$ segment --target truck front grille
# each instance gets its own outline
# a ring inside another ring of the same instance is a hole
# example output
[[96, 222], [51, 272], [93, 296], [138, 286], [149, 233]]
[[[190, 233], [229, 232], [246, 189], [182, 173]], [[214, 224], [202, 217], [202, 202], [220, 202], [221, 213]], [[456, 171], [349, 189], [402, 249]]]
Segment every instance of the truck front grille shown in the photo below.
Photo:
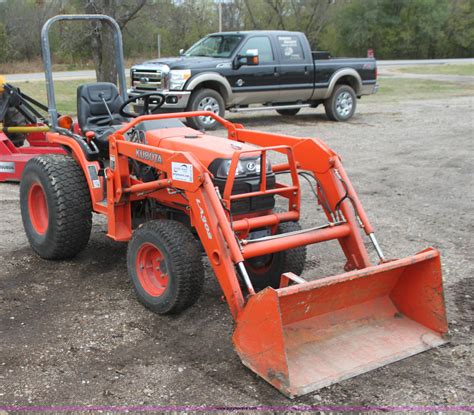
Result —
[[149, 69], [145, 70], [140, 69], [136, 69], [133, 73], [132, 78], [132, 87], [136, 90], [148, 91], [151, 90], [159, 90], [163, 88], [163, 75], [161, 70], [153, 70]]

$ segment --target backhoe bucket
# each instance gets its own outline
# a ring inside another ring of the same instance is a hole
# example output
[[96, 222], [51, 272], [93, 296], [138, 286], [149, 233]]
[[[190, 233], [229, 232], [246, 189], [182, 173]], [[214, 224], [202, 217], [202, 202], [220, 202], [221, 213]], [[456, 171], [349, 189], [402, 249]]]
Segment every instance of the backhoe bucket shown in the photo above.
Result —
[[284, 288], [276, 289], [268, 288], [251, 297], [238, 319], [233, 339], [236, 350], [244, 364], [289, 397], [302, 395], [399, 360], [445, 343], [442, 335], [447, 332], [439, 251], [430, 248], [413, 256], [371, 267]]

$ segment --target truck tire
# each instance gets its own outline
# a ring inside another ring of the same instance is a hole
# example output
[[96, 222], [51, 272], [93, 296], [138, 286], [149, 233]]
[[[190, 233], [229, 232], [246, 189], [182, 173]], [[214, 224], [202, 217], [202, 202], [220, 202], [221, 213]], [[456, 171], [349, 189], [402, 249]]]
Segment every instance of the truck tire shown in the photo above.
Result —
[[146, 223], [134, 231], [132, 238], [128, 244], [127, 259], [128, 272], [139, 301], [146, 307], [157, 314], [175, 314], [183, 311], [194, 304], [198, 299], [202, 290], [204, 279], [204, 270], [202, 262], [200, 245], [186, 226], [179, 222], [171, 220], [153, 220]]
[[353, 88], [348, 85], [337, 85], [329, 98], [324, 101], [325, 110], [328, 118], [333, 121], [348, 121], [353, 115], [355, 113], [357, 102], [356, 96]]
[[295, 116], [300, 110], [300, 108], [296, 108], [292, 109], [284, 109], [276, 110], [278, 114], [285, 116]]
[[[304, 269], [306, 260], [306, 246], [299, 247], [255, 258], [245, 261], [246, 268], [255, 290], [259, 291], [269, 286], [275, 288], [279, 288], [281, 274], [285, 272], [291, 272], [300, 276]], [[298, 222], [284, 222], [279, 225], [277, 233], [279, 234], [297, 231], [302, 229]]]
[[45, 259], [61, 259], [72, 258], [85, 248], [90, 237], [92, 222], [92, 213], [90, 193], [86, 179], [81, 168], [72, 157], [62, 155], [43, 155], [29, 160], [25, 167], [20, 184], [20, 203], [23, 225], [28, 239], [34, 251], [41, 257]]
[[[212, 89], [198, 89], [192, 93], [188, 105], [187, 111], [211, 111], [222, 117], [225, 115], [225, 102], [221, 95], [216, 91]], [[199, 130], [214, 130], [220, 124], [211, 117], [193, 117], [191, 118], [187, 118], [187, 123], [189, 127]]]

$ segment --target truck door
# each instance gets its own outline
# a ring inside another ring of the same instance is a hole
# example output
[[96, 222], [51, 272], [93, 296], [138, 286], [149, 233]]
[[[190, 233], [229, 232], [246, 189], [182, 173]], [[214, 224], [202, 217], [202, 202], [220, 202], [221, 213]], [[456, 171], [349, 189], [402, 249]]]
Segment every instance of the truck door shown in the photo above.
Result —
[[303, 47], [300, 37], [295, 34], [280, 34], [275, 36], [276, 40], [276, 46], [280, 61], [279, 72], [280, 96], [279, 101], [288, 103], [300, 100], [304, 101], [309, 99], [313, 93], [314, 83], [314, 65], [311, 50], [306, 50], [310, 46]]
[[228, 79], [231, 85], [234, 96], [234, 101], [235, 105], [245, 105], [255, 103], [269, 103], [278, 101], [279, 97], [278, 74], [277, 58], [269, 37], [265, 35], [256, 35], [245, 39], [237, 54], [244, 54], [249, 50], [257, 50], [259, 57], [259, 64], [255, 66], [242, 66], [237, 69], [233, 69]]

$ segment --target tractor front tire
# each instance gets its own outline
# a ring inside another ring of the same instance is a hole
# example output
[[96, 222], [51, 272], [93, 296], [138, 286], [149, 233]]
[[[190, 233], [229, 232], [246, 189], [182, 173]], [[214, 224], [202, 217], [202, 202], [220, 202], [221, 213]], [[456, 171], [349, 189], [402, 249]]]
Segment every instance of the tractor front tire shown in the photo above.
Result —
[[[245, 262], [246, 268], [252, 283], [257, 292], [269, 286], [275, 288], [279, 288], [281, 274], [285, 272], [291, 272], [300, 276], [304, 269], [306, 260], [306, 246], [301, 246], [289, 250], [277, 252], [260, 257], [253, 258]], [[302, 229], [298, 222], [284, 222], [279, 225], [277, 234], [298, 231]]]
[[82, 170], [73, 158], [63, 155], [42, 155], [29, 160], [24, 169], [20, 186], [20, 203], [23, 225], [28, 239], [34, 251], [41, 257], [45, 259], [67, 259], [76, 256], [87, 244], [91, 233], [92, 221], [91, 199], [87, 182]]
[[204, 281], [204, 270], [202, 262], [200, 245], [186, 226], [179, 222], [171, 220], [151, 220], [135, 230], [128, 246], [127, 261], [128, 272], [139, 301], [146, 307], [157, 314], [177, 314], [192, 306], [198, 299], [201, 293]]

